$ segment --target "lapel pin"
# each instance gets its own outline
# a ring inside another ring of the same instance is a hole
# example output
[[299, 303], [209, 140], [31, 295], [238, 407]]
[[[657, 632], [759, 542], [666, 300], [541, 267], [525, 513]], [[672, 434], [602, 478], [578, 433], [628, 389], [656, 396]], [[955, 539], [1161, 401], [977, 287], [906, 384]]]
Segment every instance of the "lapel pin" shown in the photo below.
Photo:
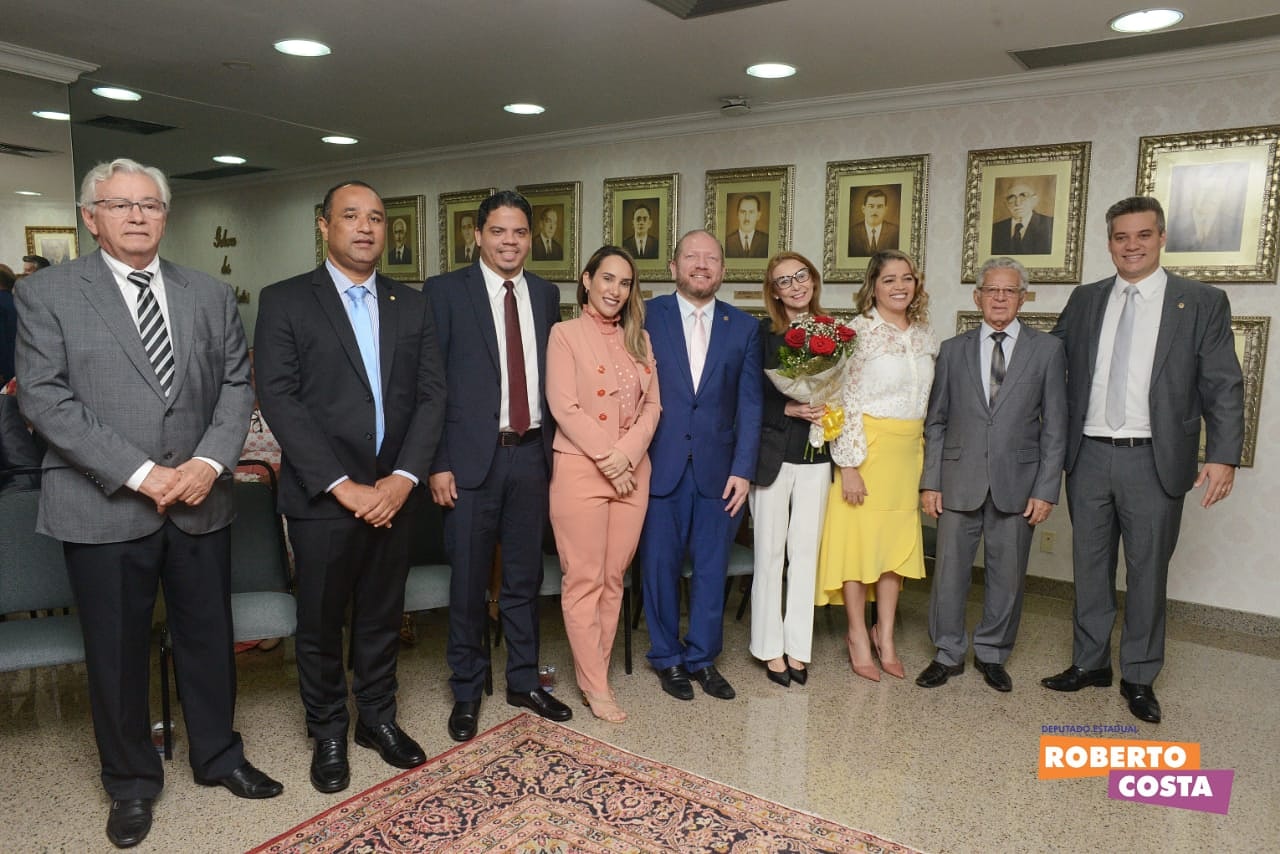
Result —
[[395, 301], [396, 300], [396, 296], [393, 294], [389, 296], [389, 300], [391, 301]]
[[1183, 309], [1186, 305], [1182, 302], [1178, 302], [1177, 304], [1177, 308], [1179, 309]]

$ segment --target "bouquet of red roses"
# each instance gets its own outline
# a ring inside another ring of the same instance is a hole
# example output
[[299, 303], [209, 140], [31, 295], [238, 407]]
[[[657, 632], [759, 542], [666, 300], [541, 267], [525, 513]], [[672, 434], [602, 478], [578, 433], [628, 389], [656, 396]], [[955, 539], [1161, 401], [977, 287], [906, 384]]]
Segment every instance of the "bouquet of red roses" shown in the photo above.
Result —
[[851, 326], [831, 316], [806, 314], [794, 321], [784, 335], [784, 345], [778, 349], [778, 368], [764, 370], [781, 394], [795, 400], [813, 405], [822, 404], [828, 408], [821, 423], [813, 425], [810, 432], [810, 443], [815, 449], [839, 435], [844, 421], [843, 409], [838, 403], [846, 365], [856, 346], [856, 332]]

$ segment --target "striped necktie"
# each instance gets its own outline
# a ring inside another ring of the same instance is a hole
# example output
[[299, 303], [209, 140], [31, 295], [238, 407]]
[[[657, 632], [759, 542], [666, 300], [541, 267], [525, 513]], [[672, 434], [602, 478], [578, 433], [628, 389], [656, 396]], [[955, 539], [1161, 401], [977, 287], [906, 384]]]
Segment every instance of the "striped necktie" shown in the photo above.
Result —
[[166, 397], [170, 396], [175, 369], [173, 351], [165, 322], [157, 300], [150, 286], [153, 274], [146, 271], [131, 271], [126, 279], [140, 290], [136, 309], [138, 326], [143, 345]]

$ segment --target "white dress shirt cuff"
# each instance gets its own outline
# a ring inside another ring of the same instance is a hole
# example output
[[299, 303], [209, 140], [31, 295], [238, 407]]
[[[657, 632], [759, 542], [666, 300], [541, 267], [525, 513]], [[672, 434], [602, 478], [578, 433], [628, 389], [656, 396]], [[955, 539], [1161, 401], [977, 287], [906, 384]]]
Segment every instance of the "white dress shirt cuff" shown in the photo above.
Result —
[[142, 484], [156, 465], [153, 461], [148, 460], [141, 465], [125, 483], [126, 487], [135, 492], [139, 491]]

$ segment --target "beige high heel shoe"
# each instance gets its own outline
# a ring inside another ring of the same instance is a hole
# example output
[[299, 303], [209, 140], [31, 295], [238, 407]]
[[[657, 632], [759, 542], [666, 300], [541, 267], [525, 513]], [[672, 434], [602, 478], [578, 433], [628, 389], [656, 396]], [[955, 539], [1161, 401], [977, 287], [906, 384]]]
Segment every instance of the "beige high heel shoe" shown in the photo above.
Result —
[[584, 690], [582, 696], [584, 705], [588, 707], [595, 717], [610, 723], [623, 723], [627, 718], [627, 714], [617, 703], [616, 698], [611, 690], [607, 695], [592, 694]]
[[900, 679], [905, 678], [905, 669], [900, 659], [886, 660], [880, 652], [879, 633], [880, 626], [878, 623], [869, 634], [873, 651], [876, 657], [880, 662], [880, 666], [884, 671], [890, 675]]
[[880, 682], [880, 671], [873, 662], [869, 664], [859, 664], [855, 659], [852, 639], [846, 634], [846, 643], [852, 669], [856, 675], [874, 682]]

